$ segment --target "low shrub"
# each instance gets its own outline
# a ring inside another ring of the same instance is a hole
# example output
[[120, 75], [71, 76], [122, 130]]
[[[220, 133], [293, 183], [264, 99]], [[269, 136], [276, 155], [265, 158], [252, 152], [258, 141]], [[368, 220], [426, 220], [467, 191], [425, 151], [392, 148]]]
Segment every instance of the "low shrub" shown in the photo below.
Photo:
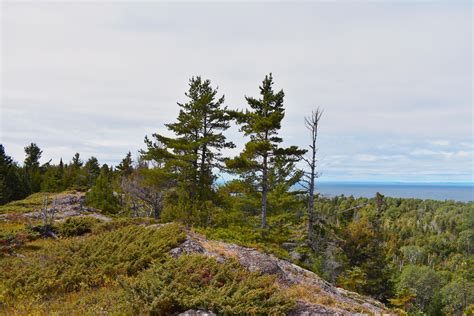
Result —
[[134, 315], [129, 303], [126, 299], [125, 292], [119, 285], [111, 285], [91, 289], [91, 288], [80, 291], [67, 293], [48, 298], [48, 299], [40, 302], [33, 299], [24, 299], [22, 303], [12, 307], [4, 306], [0, 306], [0, 315], [81, 315], [85, 316], [108, 315]]
[[40, 237], [40, 234], [29, 229], [27, 225], [23, 222], [19, 221], [5, 221], [0, 223], [0, 257], [6, 255], [10, 255], [14, 252], [20, 248], [26, 243], [30, 241], [34, 240]]
[[200, 255], [191, 255], [189, 256], [182, 256], [175, 260], [169, 260], [162, 264], [155, 264], [149, 269], [141, 273], [134, 279], [123, 282], [123, 286], [127, 292], [136, 313], [146, 313], [162, 315], [183, 311], [189, 309], [201, 309], [210, 310], [219, 314], [250, 314], [273, 315], [284, 314], [293, 306], [294, 302], [283, 297], [275, 282], [275, 276], [261, 275], [255, 272], [250, 272], [241, 267], [237, 262], [233, 261], [222, 263], [218, 263], [215, 258], [211, 258]]
[[51, 247], [45, 248], [21, 258], [15, 257], [4, 258], [0, 267], [0, 300], [13, 301], [34, 297], [38, 299], [51, 295], [59, 294], [103, 285], [114, 281], [118, 275], [133, 275], [149, 266], [153, 260], [162, 261], [167, 255], [170, 249], [175, 247], [184, 240], [185, 235], [179, 226], [174, 223], [157, 229], [147, 228], [140, 226], [130, 226], [88, 237], [81, 240], [75, 239], [62, 240], [52, 243]]
[[115, 218], [111, 221], [105, 221], [98, 224], [95, 228], [95, 232], [102, 232], [111, 231], [132, 225], [144, 225], [146, 226], [159, 223], [155, 220], [151, 218], [129, 218], [125, 217], [123, 218]]
[[69, 217], [64, 221], [56, 225], [56, 229], [60, 236], [65, 237], [70, 237], [79, 236], [83, 235], [92, 231], [93, 227], [100, 223], [100, 220], [90, 217]]
[[224, 228], [219, 227], [215, 228], [211, 227], [201, 228], [195, 228], [196, 231], [205, 235], [208, 239], [219, 240], [237, 244], [242, 246], [256, 248], [264, 252], [271, 253], [281, 258], [288, 259], [289, 257], [288, 251], [281, 247], [281, 243], [289, 241], [290, 235], [287, 231], [284, 235], [280, 230], [272, 229], [262, 229], [249, 226], [234, 225], [230, 225]]

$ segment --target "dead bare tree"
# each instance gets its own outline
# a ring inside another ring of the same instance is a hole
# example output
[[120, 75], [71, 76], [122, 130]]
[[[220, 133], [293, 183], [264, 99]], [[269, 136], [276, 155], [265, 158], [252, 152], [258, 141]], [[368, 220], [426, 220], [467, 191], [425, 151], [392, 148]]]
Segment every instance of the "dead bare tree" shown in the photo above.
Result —
[[304, 174], [302, 180], [304, 184], [302, 185], [307, 189], [308, 195], [308, 241], [312, 244], [314, 240], [314, 236], [313, 232], [314, 226], [316, 220], [316, 216], [314, 206], [315, 184], [316, 178], [319, 178], [319, 173], [316, 171], [317, 163], [316, 155], [318, 150], [317, 145], [318, 128], [320, 119], [322, 115], [323, 111], [318, 108], [308, 117], [305, 117], [305, 124], [306, 128], [310, 131], [311, 138], [311, 142], [309, 146], [309, 157], [305, 156], [302, 157], [302, 160], [305, 161], [308, 167], [309, 171], [304, 171]]
[[133, 171], [132, 174], [126, 177], [122, 178], [121, 184], [121, 188], [126, 197], [128, 204], [134, 216], [140, 216], [140, 210], [144, 211], [146, 216], [152, 216], [156, 219], [158, 219], [162, 210], [166, 193], [173, 183], [173, 182], [156, 172], [158, 170], [149, 169], [142, 165]]
[[56, 200], [55, 198], [52, 202], [52, 207], [48, 209], [48, 196], [43, 197], [43, 207], [40, 214], [43, 221], [43, 225], [46, 226], [52, 226], [53, 222], [54, 222], [54, 218], [56, 211]]
[[57, 201], [56, 197], [52, 202], [51, 208], [48, 208], [48, 196], [46, 195], [43, 199], [43, 207], [39, 212], [39, 216], [42, 220], [42, 225], [34, 226], [32, 229], [40, 233], [42, 236], [47, 237], [58, 238], [54, 232], [53, 228], [54, 218], [57, 211], [57, 206], [56, 208]]

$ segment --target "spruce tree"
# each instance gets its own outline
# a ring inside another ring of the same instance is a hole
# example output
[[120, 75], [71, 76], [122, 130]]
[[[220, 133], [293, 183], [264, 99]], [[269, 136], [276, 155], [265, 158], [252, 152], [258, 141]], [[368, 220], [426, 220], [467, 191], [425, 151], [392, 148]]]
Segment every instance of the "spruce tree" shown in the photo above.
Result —
[[0, 146], [0, 205], [4, 204], [12, 200], [20, 199], [24, 197], [24, 188], [22, 188], [21, 181], [18, 171], [20, 170], [11, 157], [6, 154], [4, 147], [1, 143]]
[[75, 153], [75, 155], [74, 155], [71, 163], [72, 167], [76, 169], [80, 169], [82, 167], [83, 163], [81, 159], [80, 160], [80, 155], [79, 153]]
[[217, 97], [218, 90], [212, 87], [210, 80], [203, 80], [198, 76], [190, 79], [189, 90], [185, 94], [190, 100], [184, 104], [178, 103], [180, 110], [176, 123], [166, 124], [167, 128], [174, 134], [174, 138], [168, 137], [158, 134], [153, 134], [155, 141], [145, 138], [147, 150], [143, 152], [143, 157], [148, 160], [152, 160], [159, 164], [176, 176], [181, 194], [186, 195], [186, 199], [192, 203], [206, 201], [211, 199], [213, 182], [215, 177], [211, 170], [222, 167], [222, 157], [220, 153], [221, 149], [234, 147], [233, 143], [227, 142], [223, 132], [229, 128], [230, 117], [225, 106], [223, 106], [225, 96]]
[[42, 191], [49, 192], [59, 192], [63, 190], [62, 181], [62, 177], [61, 175], [59, 166], [48, 166], [42, 178], [41, 187]]
[[113, 176], [111, 171], [105, 163], [100, 170], [100, 174], [95, 183], [91, 188], [86, 194], [85, 197], [86, 205], [92, 206], [108, 213], [115, 213], [119, 211], [120, 207], [118, 199], [115, 197], [112, 186]]
[[40, 160], [42, 154], [42, 150], [34, 143], [31, 143], [30, 145], [24, 148], [26, 155], [25, 161], [24, 162], [25, 168], [29, 168], [31, 169], [35, 168], [39, 168], [39, 158]]
[[67, 166], [66, 168], [65, 181], [65, 186], [69, 188], [79, 188], [83, 185], [84, 185], [85, 180], [85, 176], [82, 174], [82, 170], [83, 162], [80, 158], [80, 154], [76, 152], [71, 161]]
[[121, 162], [116, 168], [118, 171], [120, 176], [128, 176], [132, 174], [133, 170], [133, 162], [131, 152], [129, 151], [126, 156], [127, 157], [123, 158]]
[[64, 189], [65, 189], [65, 167], [62, 158], [60, 158], [60, 161], [58, 167], [58, 174], [61, 180], [61, 188]]
[[35, 143], [31, 143], [30, 145], [24, 148], [26, 156], [24, 161], [25, 181], [28, 187], [29, 193], [39, 192], [41, 184], [40, 163], [39, 161], [42, 155], [42, 151]]
[[281, 163], [298, 161], [300, 156], [306, 152], [294, 146], [286, 148], [278, 147], [282, 140], [278, 135], [285, 113], [283, 104], [284, 98], [284, 91], [273, 92], [273, 81], [272, 74], [268, 74], [265, 78], [260, 89], [261, 98], [246, 97], [246, 100], [251, 109], [243, 112], [236, 112], [235, 116], [241, 127], [240, 131], [246, 136], [250, 136], [250, 140], [246, 143], [245, 148], [240, 155], [227, 161], [227, 166], [241, 173], [246, 177], [252, 179], [256, 186], [260, 187], [262, 196], [261, 201], [261, 210], [262, 216], [261, 227], [266, 228], [267, 201], [269, 185], [269, 172], [273, 167], [276, 161]]
[[90, 187], [90, 186], [94, 185], [94, 184], [100, 173], [100, 166], [97, 158], [92, 156], [87, 161], [84, 166], [84, 170], [86, 179], [85, 184]]

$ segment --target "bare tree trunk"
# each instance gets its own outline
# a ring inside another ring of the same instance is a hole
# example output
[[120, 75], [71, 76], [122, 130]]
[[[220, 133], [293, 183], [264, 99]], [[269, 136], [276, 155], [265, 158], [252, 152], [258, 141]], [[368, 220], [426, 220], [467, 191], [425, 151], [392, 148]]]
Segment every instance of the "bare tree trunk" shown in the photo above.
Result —
[[316, 145], [318, 133], [318, 126], [322, 113], [319, 108], [313, 112], [311, 116], [305, 118], [305, 122], [306, 128], [311, 132], [310, 157], [302, 159], [308, 164], [310, 170], [305, 175], [307, 185], [308, 193], [308, 228], [308, 239], [312, 244], [314, 240], [314, 226], [316, 218], [314, 207], [314, 203], [315, 181], [319, 174], [316, 171], [316, 165], [317, 161], [316, 159], [317, 149]]
[[[315, 223], [314, 204], [315, 176], [316, 178], [316, 137], [317, 133], [312, 132], [312, 142], [311, 149], [312, 147], [311, 155], [310, 176], [309, 196], [308, 209], [309, 220], [308, 221], [308, 238], [312, 243], [313, 239], [313, 228]], [[317, 125], [316, 128], [317, 131]]]

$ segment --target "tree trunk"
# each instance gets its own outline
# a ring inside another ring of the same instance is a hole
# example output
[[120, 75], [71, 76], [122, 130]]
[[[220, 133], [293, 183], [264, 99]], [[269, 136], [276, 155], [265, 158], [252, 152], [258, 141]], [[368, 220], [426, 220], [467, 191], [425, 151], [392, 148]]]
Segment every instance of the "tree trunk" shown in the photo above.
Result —
[[315, 222], [317, 218], [315, 213], [314, 206], [314, 201], [315, 181], [318, 176], [316, 169], [316, 164], [317, 162], [316, 157], [317, 149], [316, 145], [318, 133], [318, 126], [322, 113], [319, 108], [315, 111], [313, 111], [311, 116], [305, 118], [305, 122], [306, 128], [310, 131], [311, 135], [311, 142], [310, 146], [311, 152], [311, 156], [305, 160], [308, 165], [310, 169], [309, 175], [306, 182], [309, 185], [308, 190], [309, 197], [308, 206], [308, 233], [308, 241], [312, 247], [315, 241], [314, 230]]
[[208, 185], [207, 181], [208, 181], [206, 172], [207, 172], [206, 168], [205, 168], [207, 152], [207, 148], [206, 145], [203, 145], [201, 156], [200, 175], [200, 184], [199, 182], [200, 188], [200, 197], [201, 201], [203, 201], [208, 198], [209, 198], [208, 193]]
[[267, 204], [268, 178], [267, 162], [267, 158], [266, 154], [263, 158], [263, 165], [262, 186], [262, 217], [261, 228], [266, 228], [266, 216]]
[[[205, 142], [202, 147], [201, 155], [200, 170], [200, 195], [201, 201], [205, 200], [205, 199], [209, 198], [208, 193], [207, 180], [208, 182], [207, 175], [206, 161], [207, 153], [207, 146]], [[203, 129], [203, 133], [202, 138], [206, 138], [208, 133], [207, 120], [207, 115], [204, 116]]]
[[315, 175], [316, 159], [316, 138], [313, 132], [312, 143], [312, 149], [311, 170], [310, 181], [309, 192], [308, 213], [309, 217], [308, 222], [308, 239], [312, 245], [314, 236], [313, 230], [315, 222], [314, 205], [314, 191], [315, 181], [316, 173]]

